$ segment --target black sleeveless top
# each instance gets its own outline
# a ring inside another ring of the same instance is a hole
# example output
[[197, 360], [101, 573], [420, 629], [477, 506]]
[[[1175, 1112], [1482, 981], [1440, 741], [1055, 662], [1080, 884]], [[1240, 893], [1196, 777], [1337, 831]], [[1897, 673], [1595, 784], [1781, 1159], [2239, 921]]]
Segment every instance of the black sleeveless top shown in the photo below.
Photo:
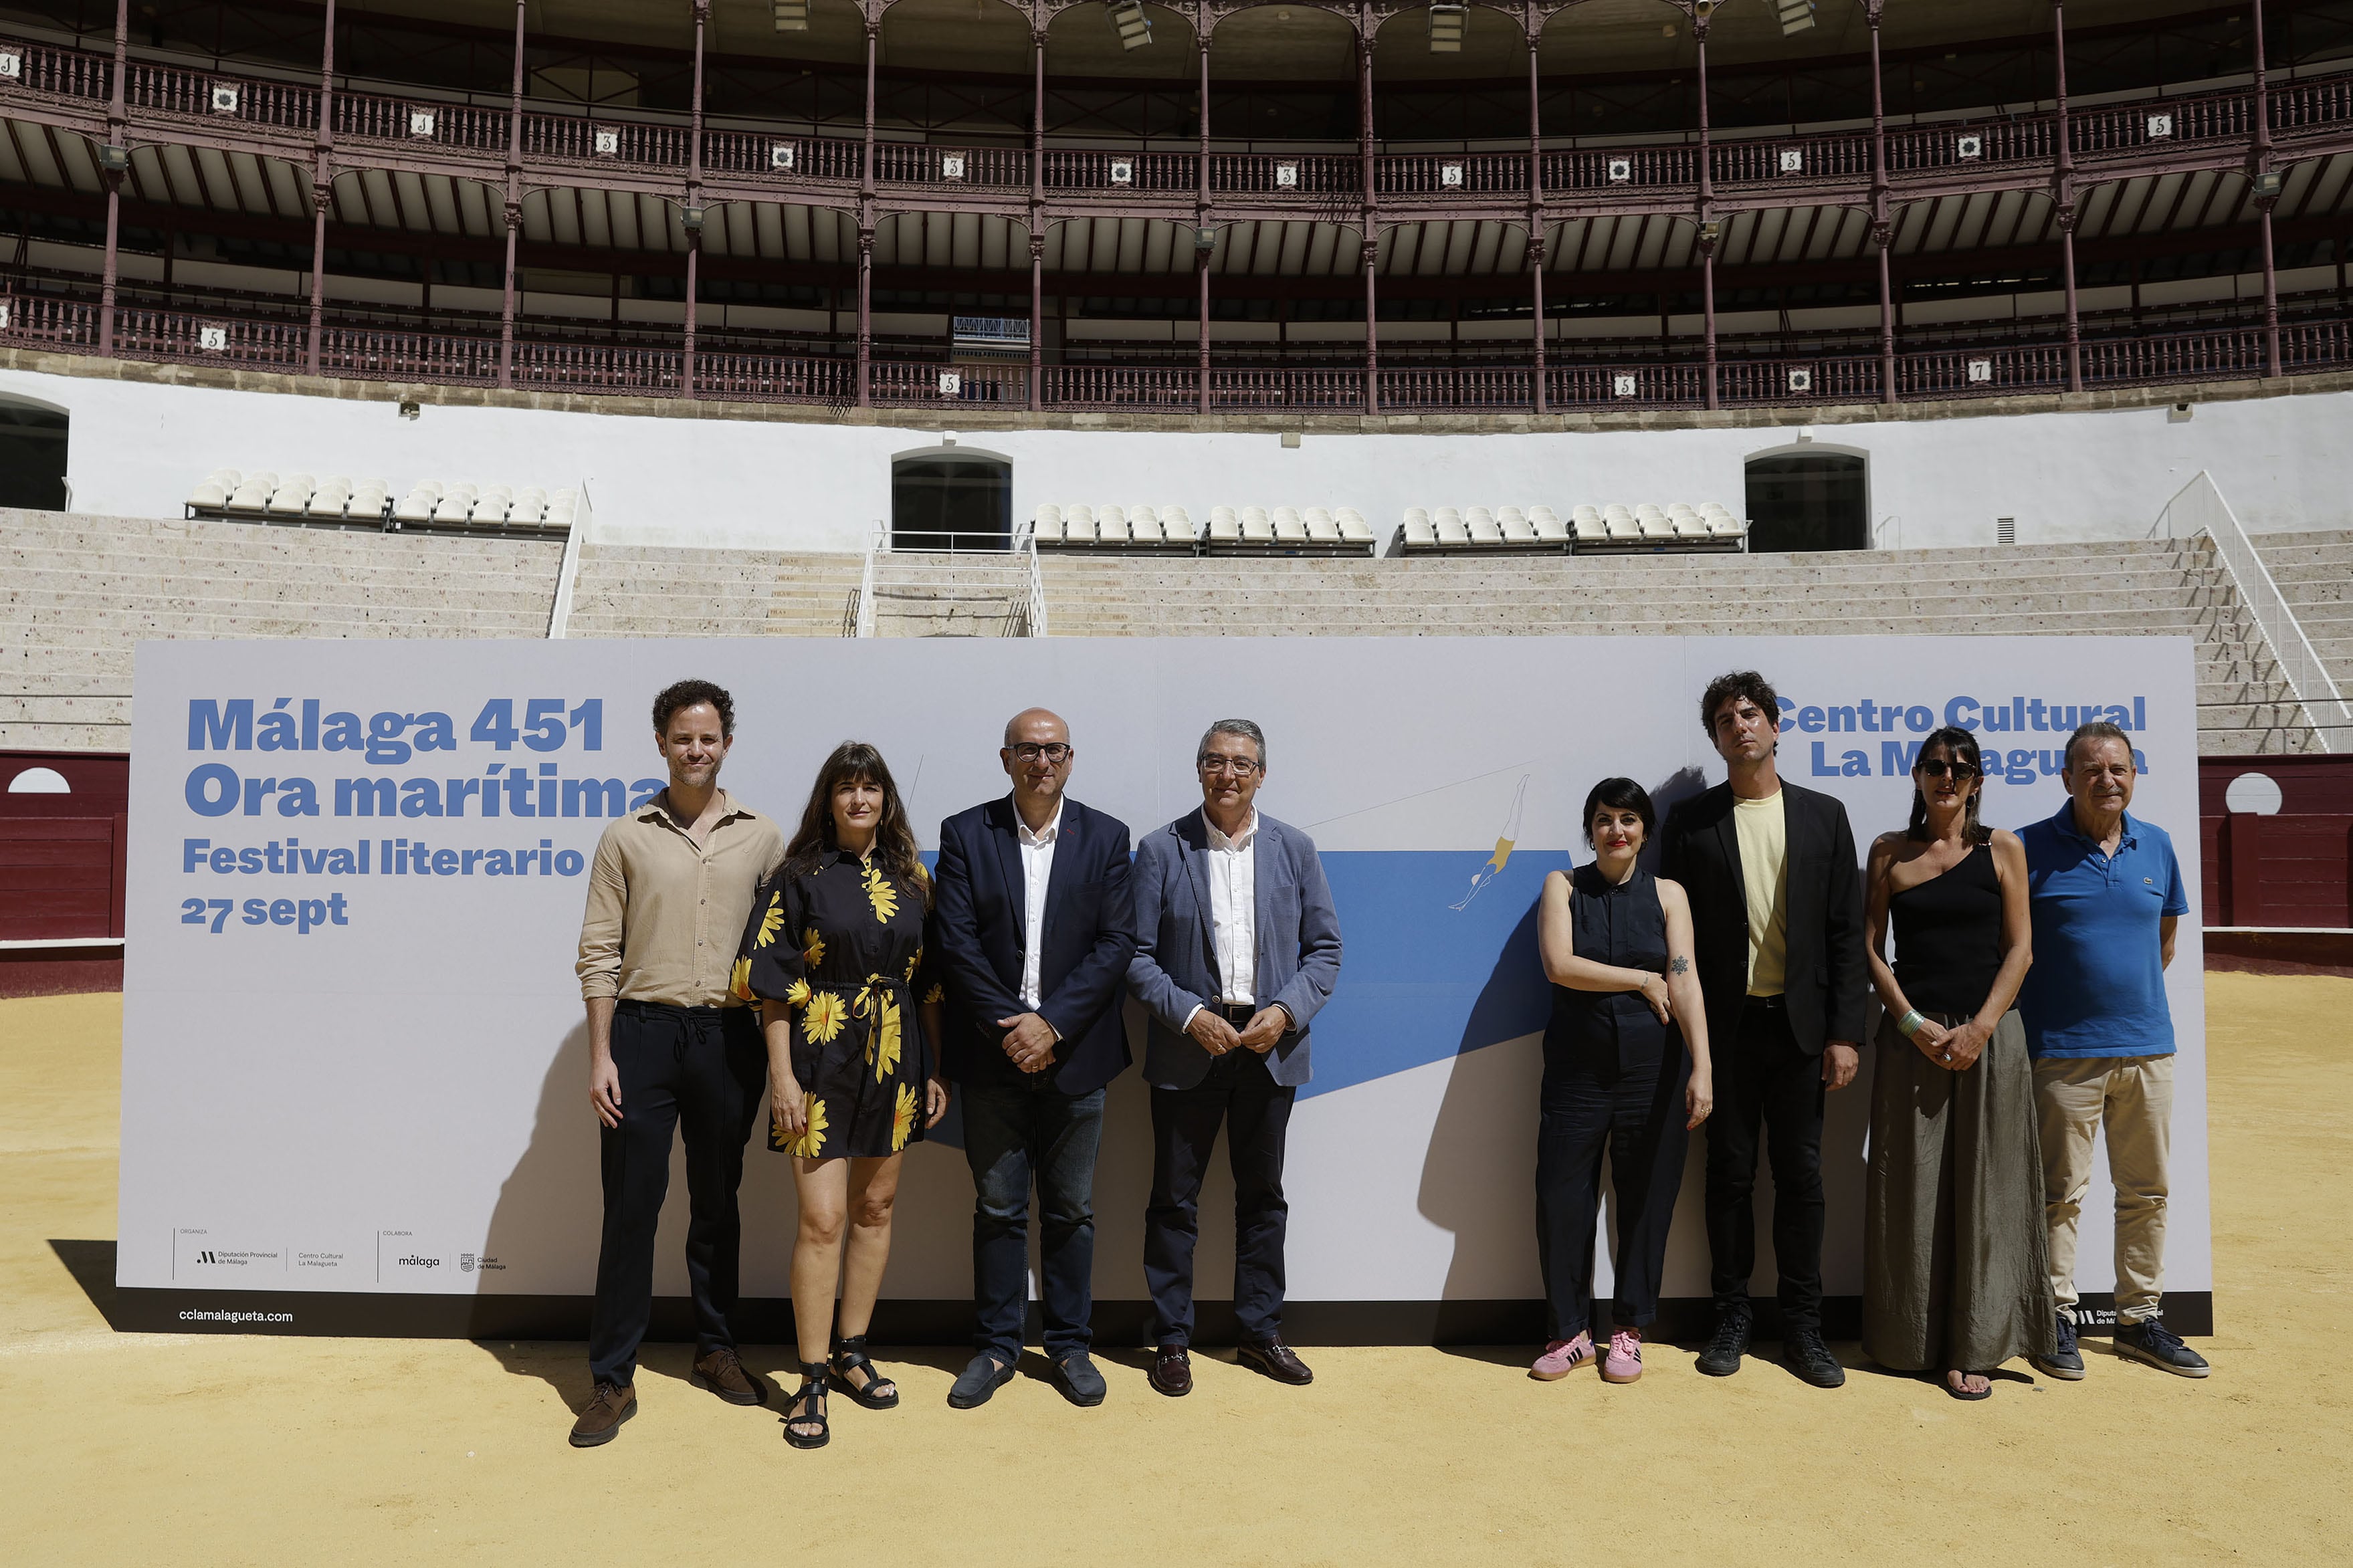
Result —
[[1915, 1010], [1973, 1017], [1987, 997], [2001, 964], [2001, 892], [1989, 845], [1977, 845], [1959, 863], [1920, 884], [1892, 894], [1889, 904], [1898, 955], [1893, 969], [1905, 995]]
[[[1668, 963], [1663, 911], [1653, 874], [1640, 868], [1624, 884], [1611, 885], [1591, 862], [1571, 871], [1571, 931], [1575, 954], [1603, 963], [1665, 974]], [[1672, 1045], [1680, 1046], [1680, 1033], [1661, 1022], [1639, 992], [1591, 992], [1554, 985], [1552, 1016], [1545, 1037], [1548, 1063], [1564, 1058], [1599, 1062], [1623, 1070], [1656, 1058]]]

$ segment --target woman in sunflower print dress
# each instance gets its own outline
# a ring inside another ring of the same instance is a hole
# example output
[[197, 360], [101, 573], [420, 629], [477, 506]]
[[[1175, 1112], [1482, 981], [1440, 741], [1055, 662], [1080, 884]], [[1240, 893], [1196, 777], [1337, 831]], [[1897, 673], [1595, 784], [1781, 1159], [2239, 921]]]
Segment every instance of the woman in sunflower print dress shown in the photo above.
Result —
[[[830, 1385], [868, 1409], [895, 1407], [899, 1392], [866, 1355], [866, 1334], [890, 1251], [892, 1205], [904, 1149], [945, 1114], [949, 1091], [937, 1060], [942, 990], [923, 958], [932, 891], [900, 796], [880, 752], [860, 742], [845, 742], [825, 763], [781, 868], [758, 892], [734, 970], [735, 993], [760, 1005], [769, 1058], [772, 1149], [791, 1154], [800, 1215], [790, 1272], [803, 1383], [786, 1422], [785, 1439], [795, 1447], [821, 1447], [829, 1438], [824, 1401]], [[838, 1285], [840, 1339], [832, 1340]]]

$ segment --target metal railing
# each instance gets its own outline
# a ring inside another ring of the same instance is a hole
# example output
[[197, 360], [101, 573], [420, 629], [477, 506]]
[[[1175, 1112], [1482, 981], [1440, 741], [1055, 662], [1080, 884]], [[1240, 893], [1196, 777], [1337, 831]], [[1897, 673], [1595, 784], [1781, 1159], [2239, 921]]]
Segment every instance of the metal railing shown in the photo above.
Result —
[[851, 635], [860, 638], [871, 638], [875, 634], [875, 595], [877, 554], [887, 547], [888, 531], [878, 522], [870, 533], [864, 554], [860, 581], [854, 594]]
[[2305, 715], [2321, 751], [2332, 752], [2353, 746], [2353, 705], [2348, 705], [2260, 554], [2210, 475], [2203, 469], [2166, 504], [2156, 525], [2168, 538], [2207, 537], [2212, 543], [2241, 602], [2246, 605], [2271, 658]]
[[1049, 635], [1048, 605], [1034, 532], [1025, 526], [1020, 545], [1026, 557], [1029, 581], [1029, 595], [1024, 620], [1018, 634], [1031, 637], [1043, 637]]

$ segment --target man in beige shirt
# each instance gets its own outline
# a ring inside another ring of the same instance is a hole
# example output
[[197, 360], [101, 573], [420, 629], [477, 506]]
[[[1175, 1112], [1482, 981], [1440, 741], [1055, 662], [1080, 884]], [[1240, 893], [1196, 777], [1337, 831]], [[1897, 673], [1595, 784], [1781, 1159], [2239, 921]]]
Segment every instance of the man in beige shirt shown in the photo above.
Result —
[[607, 1443], [636, 1411], [633, 1380], [637, 1352], [650, 1321], [655, 1235], [666, 1192], [674, 1128], [682, 1131], [690, 1200], [686, 1258], [698, 1337], [692, 1381], [734, 1405], [762, 1405], [766, 1389], [740, 1365], [730, 1318], [736, 1303], [741, 1230], [737, 1202], [744, 1148], [765, 1091], [765, 1053], [754, 1012], [731, 993], [731, 973], [758, 887], [784, 860], [783, 837], [771, 819], [733, 800], [716, 783], [733, 735], [732, 698], [710, 681], [683, 680], [665, 689], [653, 703], [655, 739], [670, 772], [667, 789], [606, 828], [592, 865], [576, 967], [587, 1012], [591, 1055], [589, 1096], [599, 1121], [604, 1217], [589, 1346], [595, 1391], [570, 1434], [575, 1447]]

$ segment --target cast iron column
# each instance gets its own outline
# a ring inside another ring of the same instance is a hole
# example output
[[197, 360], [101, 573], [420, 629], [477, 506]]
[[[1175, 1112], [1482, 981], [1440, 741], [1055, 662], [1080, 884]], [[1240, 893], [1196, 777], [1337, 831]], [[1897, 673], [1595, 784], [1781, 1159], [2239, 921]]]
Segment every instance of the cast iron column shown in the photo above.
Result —
[[516, 0], [510, 110], [510, 132], [505, 172], [505, 193], [502, 211], [505, 231], [502, 297], [498, 386], [512, 388], [517, 293], [516, 287], [517, 237], [522, 215], [520, 184], [526, 0]]
[[1042, 258], [1044, 245], [1043, 184], [1045, 93], [1045, 52], [1049, 28], [1033, 5], [1032, 18], [1033, 66], [1033, 110], [1030, 151], [1030, 193], [1029, 215], [1029, 246], [1031, 261], [1031, 284], [1029, 321], [1028, 406], [1032, 412], [1042, 409]]
[[[332, 196], [332, 95], [335, 0], [325, 0], [322, 75], [314, 146], [313, 182], [314, 226], [310, 309], [305, 355], [306, 374], [315, 376], [321, 374], [326, 216]], [[167, 237], [166, 265], [168, 272], [170, 246]]]
[[[99, 342], [99, 353], [103, 357], [112, 356], [117, 295], [121, 169], [102, 168], [102, 176], [107, 194], [106, 234], [102, 266]], [[128, 0], [118, 0], [108, 118], [109, 147], [127, 157], [127, 115], [125, 107], [127, 55]]]
[[[2267, 68], [2262, 0], [2253, 0], [2253, 138], [2248, 158], [2248, 172], [2251, 184], [2273, 174], [2273, 148], [2269, 124]], [[2282, 374], [2276, 275], [2274, 244], [2274, 212], [2279, 198], [2277, 194], [2255, 197], [2260, 219], [2263, 262], [2265, 376], [2275, 378]]]
[[1698, 165], [1697, 206], [1702, 236], [1704, 407], [1713, 411], [1720, 406], [1717, 379], [1717, 347], [1714, 292], [1714, 260], [1718, 240], [1706, 237], [1707, 226], [1712, 220], [1713, 184], [1705, 42], [1710, 24], [1710, 15], [1693, 7], [1693, 34], [1696, 49], [1696, 80], [1698, 99]]
[[1880, 48], [1880, 27], [1885, 0], [1863, 0], [1871, 40], [1873, 134], [1872, 240], [1878, 253], [1882, 403], [1893, 404], [1898, 401], [1898, 374], [1895, 353], [1895, 305], [1893, 295], [1889, 250], [1893, 235], [1889, 177], [1884, 131], [1883, 79]]
[[870, 406], [871, 258], [875, 216], [876, 170], [875, 165], [876, 75], [881, 12], [870, 8], [864, 19], [865, 65], [861, 180], [859, 213], [859, 319], [856, 348], [857, 406]]
[[2079, 393], [2083, 388], [2081, 344], [2073, 239], [2078, 216], [2073, 199], [2072, 142], [2066, 92], [2063, 0], [2053, 0], [2054, 99], [2054, 163], [2052, 191], [2062, 237], [2067, 391]]
[[1528, 50], [1529, 121], [1528, 226], [1534, 323], [1533, 336], [1532, 408], [1539, 415], [1547, 412], [1545, 310], [1543, 275], [1546, 249], [1543, 201], [1539, 56], [1543, 25], [1536, 13], [1534, 0], [1529, 0], [1523, 13]]
[[1376, 278], [1378, 251], [1378, 223], [1374, 166], [1374, 125], [1371, 64], [1377, 26], [1369, 0], [1363, 0], [1358, 10], [1360, 176], [1363, 218], [1361, 244], [1365, 282], [1365, 409], [1368, 415], [1379, 412]]

